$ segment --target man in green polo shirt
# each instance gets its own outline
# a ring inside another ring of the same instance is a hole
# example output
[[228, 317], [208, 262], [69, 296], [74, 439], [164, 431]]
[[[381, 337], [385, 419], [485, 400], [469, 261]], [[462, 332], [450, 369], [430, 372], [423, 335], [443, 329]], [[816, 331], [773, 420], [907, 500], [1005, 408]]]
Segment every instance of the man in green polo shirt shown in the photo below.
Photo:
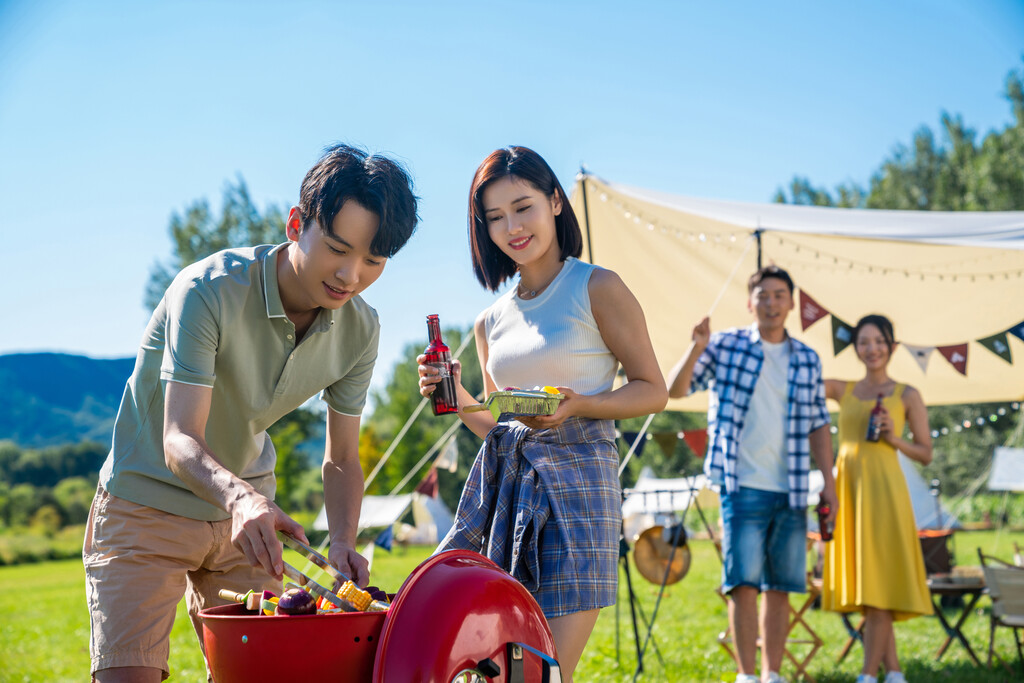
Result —
[[94, 681], [159, 681], [168, 676], [169, 637], [178, 601], [187, 594], [190, 617], [202, 643], [199, 609], [221, 603], [218, 590], [270, 589], [280, 594], [283, 563], [277, 529], [306, 540], [302, 527], [275, 505], [275, 450], [265, 429], [320, 391], [328, 406], [323, 478], [332, 564], [364, 586], [368, 578], [367, 562], [354, 549], [364, 483], [357, 450], [360, 419], [377, 353], [379, 326], [376, 313], [359, 295], [382, 274], [385, 264], [410, 238], [418, 219], [409, 176], [392, 160], [341, 145], [329, 148], [303, 179], [298, 204], [288, 212], [285, 244], [225, 250], [184, 268], [169, 286], [147, 328], [118, 413], [111, 450], [101, 470], [83, 548], [91, 626], [90, 648]]

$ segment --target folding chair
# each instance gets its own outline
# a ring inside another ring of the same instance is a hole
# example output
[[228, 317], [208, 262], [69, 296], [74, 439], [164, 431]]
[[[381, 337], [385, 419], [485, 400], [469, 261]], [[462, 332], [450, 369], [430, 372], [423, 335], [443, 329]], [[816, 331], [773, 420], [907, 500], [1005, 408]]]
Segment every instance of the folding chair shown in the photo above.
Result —
[[[1018, 655], [1018, 660], [1024, 671], [1024, 654], [1019, 629], [1024, 628], [1024, 569], [984, 553], [979, 548], [978, 553], [992, 605], [990, 616], [990, 636], [987, 665], [991, 667], [994, 650], [994, 634], [997, 626], [1010, 627], [1013, 632]], [[994, 655], [1011, 674], [1013, 670], [999, 655]]]

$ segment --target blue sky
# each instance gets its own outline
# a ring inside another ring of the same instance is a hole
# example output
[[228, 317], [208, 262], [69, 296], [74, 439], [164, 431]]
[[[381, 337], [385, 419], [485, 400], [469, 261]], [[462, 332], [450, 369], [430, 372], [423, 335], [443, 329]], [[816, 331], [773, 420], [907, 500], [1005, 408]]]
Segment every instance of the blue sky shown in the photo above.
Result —
[[0, 352], [55, 350], [104, 357], [133, 356], [149, 315], [141, 303], [151, 266], [169, 257], [168, 217], [203, 196], [217, 207], [225, 184], [242, 176], [259, 206], [294, 204], [302, 176], [326, 145], [340, 140], [396, 156], [412, 171], [420, 201], [420, 230], [364, 296], [382, 315], [382, 342], [377, 381], [383, 380], [407, 343], [426, 344], [424, 315], [438, 312], [444, 325], [468, 325], [493, 298], [472, 277], [465, 234], [466, 194], [475, 166], [495, 147], [523, 143], [544, 155], [569, 190], [580, 164], [608, 180], [686, 195], [766, 202], [796, 174], [830, 187], [848, 179], [865, 185], [871, 172], [922, 124], [937, 130], [942, 111], [958, 114], [981, 135], [1007, 125], [1012, 114], [1002, 92], [1008, 72], [1024, 67], [1024, 4], [1013, 0], [922, 0], [846, 2], [635, 2], [457, 2], [77, 2], [0, 0], [0, 228], [6, 249], [0, 276]]

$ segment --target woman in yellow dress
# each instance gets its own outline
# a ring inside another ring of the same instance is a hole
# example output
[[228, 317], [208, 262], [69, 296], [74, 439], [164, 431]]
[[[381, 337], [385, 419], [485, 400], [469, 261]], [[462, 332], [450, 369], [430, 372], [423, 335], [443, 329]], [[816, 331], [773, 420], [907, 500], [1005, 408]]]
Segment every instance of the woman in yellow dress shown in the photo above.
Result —
[[[836, 482], [838, 505], [833, 542], [826, 543], [822, 603], [825, 610], [865, 613], [863, 669], [857, 683], [875, 683], [880, 663], [886, 671], [885, 683], [904, 682], [897, 655], [893, 622], [933, 613], [911, 500], [898, 458], [897, 450], [926, 466], [933, 459], [926, 407], [917, 389], [895, 382], [886, 372], [895, 344], [892, 323], [882, 315], [870, 315], [860, 319], [853, 331], [854, 348], [867, 373], [857, 382], [826, 379], [826, 396], [839, 403], [839, 449]], [[868, 420], [879, 396], [883, 396], [880, 419], [881, 431], [878, 442], [867, 441]], [[910, 429], [910, 440], [903, 438], [905, 424]]]

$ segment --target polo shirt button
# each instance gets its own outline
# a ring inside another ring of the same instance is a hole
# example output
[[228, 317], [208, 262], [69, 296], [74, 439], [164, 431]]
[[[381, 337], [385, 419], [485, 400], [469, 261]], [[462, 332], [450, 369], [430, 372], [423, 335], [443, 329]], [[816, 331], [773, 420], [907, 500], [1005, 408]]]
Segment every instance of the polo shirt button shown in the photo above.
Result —
[[286, 338], [290, 340], [293, 339], [293, 335], [292, 334], [288, 334], [287, 333]]
[[289, 356], [289, 360], [294, 360], [294, 354], [290, 354]]

